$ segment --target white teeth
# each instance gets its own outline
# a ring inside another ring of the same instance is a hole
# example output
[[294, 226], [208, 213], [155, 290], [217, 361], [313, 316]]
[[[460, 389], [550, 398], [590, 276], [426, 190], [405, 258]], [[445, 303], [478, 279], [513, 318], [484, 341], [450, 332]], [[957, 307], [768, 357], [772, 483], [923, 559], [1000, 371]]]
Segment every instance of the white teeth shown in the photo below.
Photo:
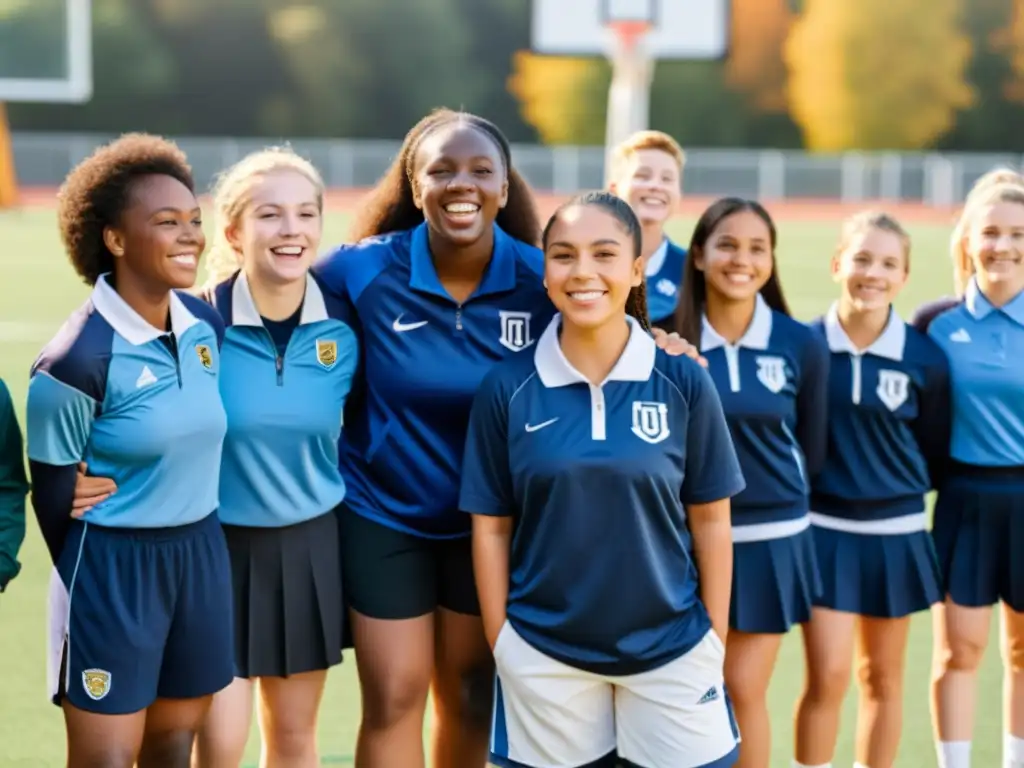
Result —
[[568, 295], [573, 299], [577, 301], [592, 301], [600, 298], [604, 293], [600, 291], [588, 291], [586, 292], [570, 292]]
[[724, 276], [731, 282], [739, 284], [745, 284], [750, 282], [752, 278], [749, 274], [733, 273], [728, 273]]
[[171, 259], [180, 265], [192, 267], [196, 266], [197, 262], [196, 256], [193, 254], [179, 254], [171, 256]]
[[644, 197], [640, 199], [642, 203], [648, 205], [664, 205], [666, 202], [660, 199]]
[[449, 213], [458, 214], [470, 214], [475, 213], [479, 210], [479, 206], [471, 203], [452, 203], [445, 206], [445, 210]]
[[296, 257], [301, 255], [304, 249], [300, 246], [283, 246], [279, 247], [273, 248], [271, 250], [275, 255]]

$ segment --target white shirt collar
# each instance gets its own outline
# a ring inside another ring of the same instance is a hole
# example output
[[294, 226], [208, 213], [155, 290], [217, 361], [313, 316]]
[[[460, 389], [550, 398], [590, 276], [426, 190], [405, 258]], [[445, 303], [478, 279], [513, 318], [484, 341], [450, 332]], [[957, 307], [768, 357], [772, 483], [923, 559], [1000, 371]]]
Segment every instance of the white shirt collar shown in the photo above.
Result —
[[[559, 336], [561, 316], [556, 314], [538, 341], [534, 357], [537, 373], [544, 386], [550, 388], [565, 386], [576, 383], [589, 383], [588, 379], [573, 367], [565, 357], [560, 347]], [[630, 327], [630, 335], [624, 351], [602, 385], [609, 381], [647, 381], [653, 372], [657, 348], [653, 338], [631, 317], [627, 316], [626, 320]]]
[[[254, 303], [245, 273], [243, 270], [238, 275], [232, 288], [232, 313], [231, 324], [241, 326], [263, 326], [262, 318]], [[328, 319], [328, 314], [322, 292], [311, 274], [307, 274], [305, 296], [303, 301], [300, 319], [300, 324], [305, 324], [322, 321]]]
[[701, 350], [706, 351], [720, 347], [733, 346], [759, 350], [767, 350], [772, 331], [773, 321], [773, 312], [759, 293], [755, 300], [755, 307], [753, 316], [749, 326], [743, 335], [735, 345], [731, 345], [713, 328], [705, 315], [702, 319]]
[[666, 237], [656, 251], [654, 251], [648, 259], [645, 266], [645, 277], [651, 277], [656, 276], [663, 267], [666, 260], [669, 242]]
[[[166, 330], [159, 329], [151, 325], [129, 306], [110, 284], [108, 280], [109, 273], [103, 273], [96, 282], [91, 295], [91, 301], [97, 312], [109, 323], [116, 333], [135, 346], [141, 346], [167, 334]], [[171, 330], [179, 339], [186, 330], [199, 321], [185, 306], [175, 292], [170, 291], [170, 308]]]
[[890, 314], [885, 327], [879, 337], [865, 350], [859, 350], [852, 342], [840, 323], [838, 315], [838, 304], [833, 304], [826, 315], [824, 323], [828, 345], [832, 352], [855, 354], [870, 354], [896, 361], [902, 360], [906, 338], [906, 325], [894, 308], [890, 309]]

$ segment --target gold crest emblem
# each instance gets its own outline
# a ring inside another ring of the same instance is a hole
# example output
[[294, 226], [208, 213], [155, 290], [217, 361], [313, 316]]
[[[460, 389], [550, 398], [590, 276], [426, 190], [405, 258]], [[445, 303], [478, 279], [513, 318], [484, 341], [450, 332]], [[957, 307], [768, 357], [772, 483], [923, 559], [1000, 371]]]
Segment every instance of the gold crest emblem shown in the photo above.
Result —
[[111, 686], [111, 675], [108, 671], [99, 669], [89, 669], [82, 672], [83, 686], [87, 694], [91, 699], [96, 700], [102, 699], [109, 693]]
[[213, 365], [212, 354], [210, 347], [202, 344], [197, 344], [195, 349], [201, 364], [206, 370], [212, 370]]
[[328, 369], [332, 368], [337, 361], [337, 353], [338, 349], [336, 341], [318, 339], [316, 342], [316, 349], [318, 362], [324, 367]]

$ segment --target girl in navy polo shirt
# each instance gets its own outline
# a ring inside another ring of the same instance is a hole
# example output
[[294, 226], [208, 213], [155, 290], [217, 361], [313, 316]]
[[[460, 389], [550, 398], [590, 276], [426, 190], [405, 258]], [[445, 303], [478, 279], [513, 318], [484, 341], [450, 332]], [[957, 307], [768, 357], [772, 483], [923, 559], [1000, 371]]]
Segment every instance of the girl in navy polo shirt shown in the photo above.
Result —
[[925, 496], [940, 479], [948, 455], [950, 427], [949, 372], [945, 355], [935, 342], [904, 323], [892, 305], [909, 275], [909, 236], [895, 220], [882, 213], [865, 212], [847, 220], [831, 270], [841, 287], [839, 300], [814, 327], [831, 349], [828, 445], [825, 464], [812, 485], [811, 518], [823, 588], [804, 633], [808, 668], [807, 685], [798, 708], [796, 731], [797, 766], [829, 765], [834, 751], [841, 712], [856, 652], [859, 688], [856, 768], [891, 768], [896, 758], [902, 727], [904, 661], [911, 615], [941, 600], [941, 581], [925, 510]]
[[341, 516], [344, 578], [353, 613], [353, 635], [362, 688], [363, 710], [356, 759], [366, 766], [415, 766], [423, 763], [422, 730], [428, 690], [433, 689], [435, 708], [433, 763], [437, 768], [475, 766], [485, 761], [493, 666], [481, 624], [473, 579], [468, 519], [458, 511], [458, 492], [469, 409], [481, 380], [494, 363], [508, 356], [530, 355], [554, 311], [541, 283], [540, 229], [530, 189], [512, 166], [510, 145], [496, 125], [467, 113], [439, 110], [411, 130], [397, 159], [365, 204], [354, 226], [355, 245], [340, 247], [315, 268], [331, 290], [353, 304], [361, 331], [363, 372], [348, 409], [341, 459], [347, 494]]
[[769, 214], [757, 202], [725, 197], [708, 208], [698, 222], [692, 237], [679, 312], [680, 333], [685, 338], [698, 338], [724, 408], [747, 487], [733, 501], [734, 564], [726, 679], [743, 736], [740, 765], [767, 766], [770, 756], [770, 727], [767, 706], [767, 690], [783, 636], [792, 626], [809, 620], [812, 602], [820, 587], [808, 514], [809, 483], [819, 467], [826, 443], [828, 355], [824, 340], [790, 316], [775, 265], [776, 231]]
[[649, 768], [718, 768], [735, 763], [738, 738], [723, 684], [724, 636], [727, 632], [732, 563], [729, 498], [744, 486], [714, 384], [696, 362], [659, 353], [647, 331], [640, 225], [627, 202], [602, 191], [573, 199], [553, 216], [543, 236], [547, 293], [559, 311], [529, 353], [505, 361], [485, 378], [472, 407], [459, 507], [473, 515], [473, 557], [485, 629], [499, 670], [490, 759], [501, 767], [556, 768], [615, 765], [616, 755], [628, 765]]

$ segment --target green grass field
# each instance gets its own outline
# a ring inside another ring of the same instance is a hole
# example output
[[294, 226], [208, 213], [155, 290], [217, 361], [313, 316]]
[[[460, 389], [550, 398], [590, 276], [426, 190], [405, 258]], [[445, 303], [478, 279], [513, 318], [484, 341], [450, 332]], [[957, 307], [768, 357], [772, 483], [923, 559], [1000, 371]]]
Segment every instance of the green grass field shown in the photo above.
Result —
[[[46, 597], [50, 562], [32, 521], [21, 557], [25, 569], [0, 600], [0, 764], [7, 768], [64, 765], [64, 739], [61, 715], [46, 699]], [[28, 371], [34, 358], [68, 314], [89, 292], [69, 267], [58, 241], [53, 210], [32, 209], [0, 214], [0, 269], [0, 375], [10, 386], [22, 419]], [[795, 313], [803, 320], [825, 311], [836, 292], [827, 272], [839, 223], [780, 223], [780, 272]], [[898, 764], [901, 768], [934, 766], [928, 707], [928, 687], [932, 632], [928, 615], [920, 615], [914, 623], [907, 663], [905, 727]], [[351, 765], [360, 708], [353, 658], [349, 655], [343, 665], [332, 672], [320, 720], [320, 742], [324, 765]], [[947, 228], [924, 226], [915, 228], [912, 280], [898, 304], [906, 317], [918, 303], [950, 292], [950, 269], [946, 246]], [[774, 734], [772, 766], [790, 766], [793, 706], [803, 682], [801, 646], [797, 632], [788, 638], [775, 673], [771, 694]], [[980, 683], [980, 707], [974, 754], [975, 766], [999, 765], [1001, 742], [1001, 667], [995, 641], [988, 652]], [[835, 762], [836, 768], [848, 768], [853, 762], [854, 697], [849, 696]], [[342, 241], [345, 228], [344, 214], [329, 215], [324, 244]], [[247, 765], [256, 766], [259, 746], [255, 729], [249, 742]], [[681, 220], [671, 229], [680, 241], [687, 241], [691, 222]]]

